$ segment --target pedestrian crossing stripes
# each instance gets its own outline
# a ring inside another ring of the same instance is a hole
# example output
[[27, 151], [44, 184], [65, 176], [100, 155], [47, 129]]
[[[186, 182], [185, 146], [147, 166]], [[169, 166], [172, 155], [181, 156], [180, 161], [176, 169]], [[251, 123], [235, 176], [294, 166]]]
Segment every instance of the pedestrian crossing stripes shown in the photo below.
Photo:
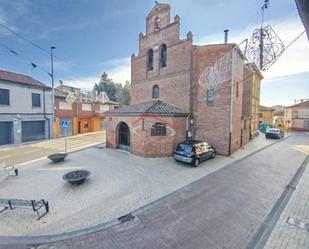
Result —
[[[41, 142], [34, 144], [31, 145], [31, 147], [49, 149], [51, 149], [59, 151], [63, 151], [65, 148], [65, 142], [63, 138], [59, 139], [57, 139]], [[71, 152], [86, 148], [97, 145], [100, 143], [98, 142], [92, 142], [83, 140], [67, 139], [67, 152]]]

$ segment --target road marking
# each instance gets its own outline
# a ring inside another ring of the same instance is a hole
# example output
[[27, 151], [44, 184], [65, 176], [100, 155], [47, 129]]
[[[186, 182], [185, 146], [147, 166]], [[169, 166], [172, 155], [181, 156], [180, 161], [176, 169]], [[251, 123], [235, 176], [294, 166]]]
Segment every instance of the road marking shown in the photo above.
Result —
[[0, 159], [5, 159], [11, 157], [11, 155], [8, 155], [0, 157]]
[[86, 146], [76, 146], [73, 148], [74, 147], [68, 148], [68, 152], [72, 152], [84, 149], [87, 149], [92, 147], [96, 145], [98, 145], [98, 143], [93, 143], [89, 145], [85, 147]]
[[42, 149], [34, 149], [36, 150], [26, 151], [25, 154], [28, 154], [39, 151]]
[[47, 156], [43, 157], [29, 161], [17, 164], [16, 166], [26, 165], [31, 163], [39, 161], [47, 158]]

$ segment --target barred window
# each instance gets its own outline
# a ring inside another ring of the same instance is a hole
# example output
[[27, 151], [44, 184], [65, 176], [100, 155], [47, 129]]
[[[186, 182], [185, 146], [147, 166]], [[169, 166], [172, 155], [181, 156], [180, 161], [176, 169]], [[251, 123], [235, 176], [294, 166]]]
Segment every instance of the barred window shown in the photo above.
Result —
[[207, 92], [207, 101], [208, 105], [209, 105], [213, 104], [214, 100], [214, 89], [208, 89]]
[[152, 126], [151, 131], [151, 136], [166, 136], [166, 125], [162, 123], [156, 123]]

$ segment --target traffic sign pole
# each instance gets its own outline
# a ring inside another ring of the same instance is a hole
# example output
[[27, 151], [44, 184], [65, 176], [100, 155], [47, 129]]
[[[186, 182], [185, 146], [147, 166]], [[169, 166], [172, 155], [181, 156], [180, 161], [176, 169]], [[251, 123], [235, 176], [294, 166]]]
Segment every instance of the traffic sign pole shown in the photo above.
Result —
[[68, 127], [67, 121], [63, 120], [61, 123], [61, 125], [64, 130], [64, 134], [65, 148], [65, 154], [67, 154], [67, 125]]
[[67, 154], [67, 128], [63, 128], [65, 129], [65, 154]]

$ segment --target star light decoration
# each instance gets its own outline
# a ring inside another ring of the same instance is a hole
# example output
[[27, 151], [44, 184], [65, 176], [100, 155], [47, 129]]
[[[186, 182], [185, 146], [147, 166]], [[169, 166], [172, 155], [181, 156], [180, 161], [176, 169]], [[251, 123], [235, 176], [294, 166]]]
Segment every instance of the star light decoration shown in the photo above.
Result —
[[284, 44], [276, 33], [271, 26], [267, 25], [266, 27], [260, 28], [255, 29], [250, 39], [246, 48], [245, 55], [249, 62], [255, 62], [259, 66], [260, 70], [264, 71], [268, 69], [279, 57], [283, 53], [284, 49]]
[[84, 94], [79, 92], [69, 92], [66, 98], [66, 102], [70, 103], [71, 104], [78, 101], [82, 101], [87, 102], [87, 101], [94, 102], [99, 102], [103, 104], [108, 101], [109, 101], [108, 94], [107, 96], [106, 92], [102, 91], [98, 94], [98, 91], [94, 91], [96, 92]]

